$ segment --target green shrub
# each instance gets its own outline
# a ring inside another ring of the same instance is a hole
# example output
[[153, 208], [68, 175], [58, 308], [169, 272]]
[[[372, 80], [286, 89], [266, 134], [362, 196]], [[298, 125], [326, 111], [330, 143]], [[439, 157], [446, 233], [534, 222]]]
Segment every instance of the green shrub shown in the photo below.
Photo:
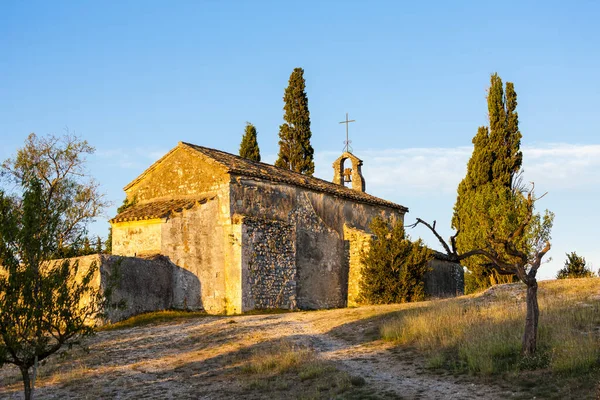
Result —
[[586, 267], [586, 263], [585, 258], [577, 255], [575, 251], [570, 254], [566, 254], [568, 259], [565, 262], [564, 268], [560, 269], [557, 274], [557, 279], [585, 278], [589, 278], [595, 276], [594, 272], [590, 269]]
[[426, 248], [420, 239], [413, 243], [406, 234], [401, 222], [389, 222], [377, 216], [370, 224], [370, 228], [374, 235], [370, 241], [369, 250], [362, 254], [361, 259], [363, 266], [359, 300], [364, 303], [377, 304], [399, 303], [422, 300], [425, 296], [424, 287], [424, 274], [430, 270], [427, 263], [431, 258], [432, 254], [430, 250]]

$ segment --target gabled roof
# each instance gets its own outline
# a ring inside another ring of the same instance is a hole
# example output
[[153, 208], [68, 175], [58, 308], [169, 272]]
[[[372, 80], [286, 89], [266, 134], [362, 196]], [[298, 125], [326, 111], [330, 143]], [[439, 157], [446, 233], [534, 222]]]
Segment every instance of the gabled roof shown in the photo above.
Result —
[[228, 172], [244, 176], [254, 177], [275, 182], [280, 182], [290, 184], [320, 192], [323, 192], [364, 203], [375, 204], [401, 210], [407, 212], [408, 208], [386, 200], [361, 192], [317, 178], [308, 176], [289, 170], [281, 168], [265, 163], [252, 161], [229, 153], [184, 142], [180, 142], [180, 145], [194, 150], [216, 161], [227, 168]]
[[141, 204], [135, 204], [122, 212], [109, 221], [112, 223], [131, 221], [147, 220], [167, 217], [176, 212], [180, 212], [185, 209], [189, 209], [198, 204], [205, 204], [209, 199], [207, 196], [198, 198], [159, 200]]
[[198, 153], [224, 167], [228, 173], [267, 180], [274, 182], [280, 182], [321, 192], [363, 203], [379, 205], [407, 212], [408, 208], [398, 204], [361, 192], [317, 178], [308, 176], [272, 165], [253, 161], [225, 152], [180, 141], [178, 145], [153, 164], [143, 173], [124, 188], [126, 190], [141, 180], [147, 174], [158, 167], [162, 161], [169, 157], [173, 152], [179, 148]]

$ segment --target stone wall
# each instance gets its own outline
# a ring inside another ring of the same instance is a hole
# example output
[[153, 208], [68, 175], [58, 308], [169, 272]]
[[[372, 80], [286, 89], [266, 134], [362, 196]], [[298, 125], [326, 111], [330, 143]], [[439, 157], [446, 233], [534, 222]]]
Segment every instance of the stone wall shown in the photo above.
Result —
[[232, 215], [244, 215], [267, 219], [294, 222], [290, 218], [295, 209], [302, 208], [313, 210], [324, 225], [338, 233], [342, 237], [344, 224], [352, 226], [360, 230], [368, 231], [371, 220], [376, 216], [403, 221], [404, 213], [400, 210], [383, 206], [352, 201], [327, 193], [317, 192], [287, 184], [283, 184], [240, 176], [232, 176], [230, 198]]
[[283, 221], [295, 227], [297, 286], [297, 307], [304, 309], [315, 309], [347, 306], [349, 274], [344, 226], [351, 226], [360, 231], [368, 231], [368, 225], [375, 215], [403, 221], [403, 212], [387, 207], [349, 201], [327, 193], [317, 192], [298, 187], [239, 176], [233, 176], [230, 199], [232, 214], [275, 221]]
[[124, 256], [141, 256], [151, 254], [158, 254], [161, 250], [161, 239], [162, 233], [161, 229], [162, 219], [148, 220], [121, 222], [112, 224], [112, 250], [113, 254]]
[[269, 309], [273, 308], [290, 309], [296, 309], [296, 285], [297, 273], [296, 269], [295, 228], [289, 224], [279, 221], [275, 221], [252, 218], [244, 218], [242, 230], [242, 300], [242, 311], [257, 309]]
[[362, 231], [346, 226], [344, 226], [344, 234], [346, 254], [348, 262], [349, 273], [348, 274], [348, 291], [347, 306], [351, 307], [359, 305], [360, 283], [362, 276], [362, 271], [363, 265], [361, 261], [362, 252], [367, 251], [369, 247], [369, 241], [372, 235]]
[[425, 275], [425, 290], [427, 295], [433, 297], [450, 297], [464, 295], [464, 271], [462, 266], [447, 261], [434, 258], [429, 262], [429, 266], [433, 269]]
[[186, 148], [176, 147], [162, 159], [156, 168], [151, 167], [142, 175], [125, 188], [128, 199], [136, 198], [139, 203], [157, 199], [196, 195], [216, 191], [223, 187], [228, 185], [229, 177], [224, 167], [212, 160]]
[[[173, 302], [174, 276], [182, 275], [188, 286], [199, 285], [198, 279], [190, 273], [183, 271], [164, 257], [157, 257], [150, 259], [100, 255], [93, 255], [89, 256], [79, 257], [70, 260], [79, 264], [77, 279], [85, 274], [93, 263], [99, 267], [92, 281], [94, 287], [102, 290], [111, 289], [111, 295], [108, 301], [112, 306], [107, 309], [108, 322], [116, 322], [144, 312], [158, 311], [174, 308]], [[117, 307], [120, 303], [122, 307]]]
[[343, 236], [326, 224], [313, 207], [308, 195], [300, 194], [296, 208], [291, 212], [290, 219], [295, 222], [297, 242], [296, 264], [298, 272], [298, 304], [301, 309], [316, 309], [346, 306], [348, 273], [345, 261]]
[[176, 265], [184, 271], [190, 272], [199, 279], [199, 287], [190, 288], [180, 283], [175, 285], [173, 304], [178, 308], [203, 309], [210, 313], [222, 313], [226, 310], [228, 303], [226, 288], [226, 260], [230, 245], [228, 236], [229, 230], [220, 217], [220, 199], [216, 198], [204, 204], [199, 205], [171, 216], [162, 226], [162, 243], [161, 254], [168, 257]]

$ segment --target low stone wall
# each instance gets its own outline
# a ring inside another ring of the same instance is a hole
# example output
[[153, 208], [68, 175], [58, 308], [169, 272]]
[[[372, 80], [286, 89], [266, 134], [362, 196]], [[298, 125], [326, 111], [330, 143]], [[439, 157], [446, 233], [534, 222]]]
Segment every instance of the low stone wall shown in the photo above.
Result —
[[107, 311], [108, 317], [111, 322], [122, 320], [141, 313], [168, 309], [172, 307], [173, 289], [173, 274], [176, 266], [163, 257], [158, 257], [154, 259], [146, 259], [127, 257], [108, 256], [110, 257], [102, 257], [102, 262], [100, 270], [103, 288], [112, 288], [110, 302], [114, 304], [121, 304], [122, 308], [109, 307]]
[[107, 312], [107, 318], [109, 322], [116, 322], [141, 313], [164, 310], [173, 308], [173, 297], [175, 282], [180, 285], [182, 280], [189, 286], [199, 286], [198, 280], [195, 276], [170, 262], [168, 258], [160, 256], [147, 259], [140, 258], [103, 255], [93, 255], [74, 258], [70, 262], [78, 262], [78, 276], [80, 277], [87, 272], [94, 262], [99, 267], [93, 280], [94, 286], [104, 291], [109, 290], [110, 294]]
[[428, 263], [432, 270], [425, 275], [425, 291], [428, 297], [449, 297], [464, 295], [464, 274], [463, 267], [458, 264], [453, 263], [435, 258]]
[[242, 234], [242, 266], [244, 278], [243, 311], [254, 309], [266, 309], [273, 308], [296, 309], [296, 295], [297, 275], [295, 258], [296, 256], [294, 227], [284, 222], [245, 218], [243, 223]]

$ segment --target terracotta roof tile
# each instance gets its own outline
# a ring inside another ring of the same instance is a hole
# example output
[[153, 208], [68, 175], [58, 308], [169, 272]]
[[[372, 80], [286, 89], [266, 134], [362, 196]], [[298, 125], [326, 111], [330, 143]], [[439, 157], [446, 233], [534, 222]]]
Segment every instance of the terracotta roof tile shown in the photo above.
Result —
[[302, 174], [261, 162], [256, 162], [225, 152], [188, 143], [181, 142], [181, 144], [202, 154], [218, 162], [226, 167], [230, 173], [246, 176], [254, 177], [271, 181], [285, 183], [294, 185], [317, 191], [322, 192], [364, 203], [380, 205], [408, 212], [408, 208], [383, 199], [317, 178], [307, 176]]
[[170, 215], [175, 212], [180, 212], [185, 209], [189, 209], [193, 207], [197, 204], [204, 204], [210, 199], [204, 196], [203, 198], [158, 200], [141, 204], [137, 204], [120, 213], [109, 221], [112, 223], [130, 221], [148, 220], [168, 217]]

